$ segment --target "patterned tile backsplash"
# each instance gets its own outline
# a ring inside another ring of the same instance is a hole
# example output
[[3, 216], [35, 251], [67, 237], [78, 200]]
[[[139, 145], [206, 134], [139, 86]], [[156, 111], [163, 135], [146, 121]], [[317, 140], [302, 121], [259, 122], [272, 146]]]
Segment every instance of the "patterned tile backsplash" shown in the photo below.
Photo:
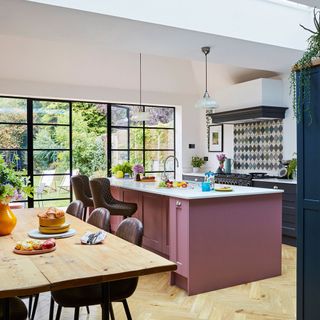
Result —
[[276, 120], [274, 121], [265, 121], [249, 123], [239, 124], [234, 125], [234, 168], [236, 169], [258, 171], [275, 171], [279, 169], [280, 165], [279, 161], [283, 160], [283, 126], [281, 120]]

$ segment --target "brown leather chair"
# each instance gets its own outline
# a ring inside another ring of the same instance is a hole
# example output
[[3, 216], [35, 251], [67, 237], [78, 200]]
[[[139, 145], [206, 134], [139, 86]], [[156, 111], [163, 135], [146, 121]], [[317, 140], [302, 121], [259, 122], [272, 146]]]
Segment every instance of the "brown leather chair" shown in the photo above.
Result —
[[[13, 297], [15, 298], [10, 298], [9, 305], [9, 319], [12, 320], [25, 320], [28, 318], [28, 314], [27, 309], [25, 305], [22, 301], [22, 300], [17, 297]], [[4, 313], [2, 301], [0, 301], [0, 320], [6, 320], [8, 319], [4, 319]]]
[[76, 199], [82, 201], [82, 202], [84, 206], [83, 213], [82, 219], [86, 222], [87, 208], [92, 208], [95, 206], [94, 205], [90, 188], [88, 176], [84, 175], [76, 175], [71, 177], [71, 182]]
[[112, 196], [111, 191], [110, 183], [109, 179], [105, 178], [97, 178], [90, 180], [90, 187], [93, 198], [94, 208], [103, 207], [109, 210], [111, 215], [120, 215], [124, 217], [130, 217], [136, 212], [137, 208], [137, 203], [130, 203], [124, 202], [117, 200]]
[[110, 220], [110, 215], [109, 211], [105, 208], [97, 208], [93, 210], [89, 217], [87, 221], [88, 223], [97, 227], [108, 232], [109, 232]]
[[74, 200], [76, 201], [71, 202], [68, 207], [67, 206], [66, 213], [67, 213], [80, 219], [82, 218], [83, 210], [83, 206], [84, 208], [82, 201], [78, 200]]
[[[59, 305], [56, 317], [56, 320], [60, 319], [62, 307], [70, 307], [75, 308], [75, 314], [74, 319], [79, 319], [79, 309], [84, 306], [101, 304], [102, 300], [102, 294], [101, 285], [93, 285], [91, 286], [86, 286], [70, 289], [61, 290], [52, 292], [52, 297]], [[138, 278], [132, 278], [128, 279], [120, 280], [110, 282], [110, 302], [122, 302], [125, 310], [126, 314], [128, 320], [132, 319], [131, 316], [127, 301], [126, 299], [133, 294], [137, 286]], [[142, 223], [137, 218], [127, 218], [121, 222], [116, 232], [116, 235], [128, 241], [140, 246], [142, 245], [143, 227]], [[115, 320], [111, 304], [110, 309], [111, 319]]]

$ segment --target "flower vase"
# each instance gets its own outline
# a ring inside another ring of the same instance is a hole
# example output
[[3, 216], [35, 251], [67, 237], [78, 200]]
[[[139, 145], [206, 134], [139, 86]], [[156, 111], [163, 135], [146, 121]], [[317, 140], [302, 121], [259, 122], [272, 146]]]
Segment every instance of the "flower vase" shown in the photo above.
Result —
[[224, 161], [220, 161], [219, 164], [219, 166], [217, 170], [216, 169], [216, 173], [220, 173], [218, 174], [224, 173]]
[[10, 234], [16, 225], [17, 220], [16, 217], [10, 208], [8, 204], [4, 204], [0, 203], [0, 236], [4, 236]]
[[137, 173], [136, 175], [136, 179], [134, 180], [138, 181], [141, 181], [141, 178], [140, 173]]

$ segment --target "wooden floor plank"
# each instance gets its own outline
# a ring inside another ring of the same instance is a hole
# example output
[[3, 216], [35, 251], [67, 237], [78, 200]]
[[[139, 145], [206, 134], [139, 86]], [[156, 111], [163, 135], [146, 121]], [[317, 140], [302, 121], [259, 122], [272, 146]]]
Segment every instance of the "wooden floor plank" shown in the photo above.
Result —
[[[136, 292], [128, 301], [132, 315], [134, 320], [158, 320], [162, 319], [175, 320], [191, 319], [212, 320], [294, 320], [296, 312], [295, 302], [296, 296], [296, 281], [295, 277], [296, 267], [296, 249], [289, 246], [283, 245], [282, 259], [283, 263], [282, 268], [283, 272], [282, 276], [233, 287], [188, 297], [183, 290], [169, 285], [169, 273], [141, 277]], [[49, 294], [41, 294], [36, 320], [48, 319]], [[100, 319], [100, 307], [90, 307], [91, 313], [87, 315], [85, 308], [81, 308], [81, 319], [93, 320]], [[114, 303], [115, 316], [117, 320], [126, 320], [122, 304]], [[61, 319], [68, 320], [73, 318], [73, 309], [64, 309]]]

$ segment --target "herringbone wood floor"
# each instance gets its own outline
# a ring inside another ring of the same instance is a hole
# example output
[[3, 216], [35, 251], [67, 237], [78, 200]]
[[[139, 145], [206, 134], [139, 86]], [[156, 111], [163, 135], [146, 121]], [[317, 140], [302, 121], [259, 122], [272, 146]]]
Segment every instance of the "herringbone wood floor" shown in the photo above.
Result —
[[[169, 285], [169, 273], [141, 277], [136, 292], [128, 301], [133, 318], [137, 320], [151, 320], [166, 319], [170, 320], [191, 319], [226, 320], [295, 320], [296, 284], [295, 278], [296, 266], [296, 249], [289, 246], [283, 245], [282, 258], [283, 256], [282, 276], [220, 290], [188, 297], [184, 291]], [[49, 301], [49, 294], [40, 294], [40, 299], [36, 319], [41, 320], [48, 319]], [[100, 319], [100, 307], [90, 307], [90, 316], [83, 307], [81, 313], [81, 319]], [[126, 319], [121, 303], [114, 303], [115, 316], [117, 320]], [[60, 319], [67, 320], [73, 320], [73, 309], [64, 309]]]

